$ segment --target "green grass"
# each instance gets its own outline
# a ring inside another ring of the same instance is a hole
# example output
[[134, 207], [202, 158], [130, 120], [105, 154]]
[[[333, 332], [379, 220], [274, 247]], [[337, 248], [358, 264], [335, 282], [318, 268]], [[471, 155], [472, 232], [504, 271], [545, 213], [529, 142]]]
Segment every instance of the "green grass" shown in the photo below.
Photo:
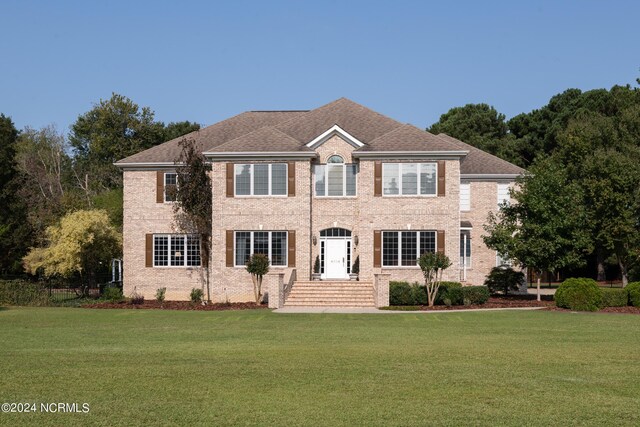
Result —
[[640, 316], [545, 312], [517, 312], [353, 315], [282, 315], [263, 310], [235, 312], [186, 312], [151, 310], [95, 310], [72, 308], [0, 308], [0, 402], [86, 402], [91, 405], [89, 414], [0, 414], [1, 425], [271, 425], [640, 425]]

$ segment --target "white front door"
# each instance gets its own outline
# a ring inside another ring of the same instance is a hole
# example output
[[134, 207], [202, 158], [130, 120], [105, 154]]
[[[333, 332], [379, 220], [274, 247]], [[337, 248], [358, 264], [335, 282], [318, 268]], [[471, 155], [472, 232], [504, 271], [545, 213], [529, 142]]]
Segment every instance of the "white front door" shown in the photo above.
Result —
[[347, 239], [327, 239], [325, 243], [325, 279], [344, 279], [348, 278], [347, 269]]

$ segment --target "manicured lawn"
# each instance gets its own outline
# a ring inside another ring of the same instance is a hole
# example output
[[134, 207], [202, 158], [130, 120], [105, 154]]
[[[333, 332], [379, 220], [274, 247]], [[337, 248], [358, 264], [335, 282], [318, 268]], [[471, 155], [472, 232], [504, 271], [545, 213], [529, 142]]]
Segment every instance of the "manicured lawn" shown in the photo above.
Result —
[[640, 415], [640, 316], [543, 312], [512, 312], [362, 315], [278, 315], [265, 310], [234, 312], [191, 312], [144, 310], [95, 310], [72, 308], [0, 308], [0, 402], [88, 402], [90, 413], [26, 414], [0, 414], [0, 425], [197, 425], [426, 425], [639, 425]]

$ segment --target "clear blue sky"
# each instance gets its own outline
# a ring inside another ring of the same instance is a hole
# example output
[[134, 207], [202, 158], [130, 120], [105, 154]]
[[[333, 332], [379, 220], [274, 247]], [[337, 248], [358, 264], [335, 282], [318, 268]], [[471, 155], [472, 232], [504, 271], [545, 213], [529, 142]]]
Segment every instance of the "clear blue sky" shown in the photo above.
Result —
[[153, 1], [54, 1], [2, 0], [0, 7], [0, 112], [12, 117], [18, 127], [40, 127], [54, 122], [65, 134], [78, 115], [89, 110], [93, 104], [115, 92], [126, 95], [140, 105], [151, 107], [161, 121], [193, 120], [208, 125], [248, 109], [311, 109], [344, 96], [397, 119], [425, 128], [451, 107], [480, 102], [490, 103], [509, 117], [544, 105], [551, 96], [573, 86], [584, 90], [634, 82], [640, 75], [640, 1], [386, 1], [229, 1], [225, 2]]

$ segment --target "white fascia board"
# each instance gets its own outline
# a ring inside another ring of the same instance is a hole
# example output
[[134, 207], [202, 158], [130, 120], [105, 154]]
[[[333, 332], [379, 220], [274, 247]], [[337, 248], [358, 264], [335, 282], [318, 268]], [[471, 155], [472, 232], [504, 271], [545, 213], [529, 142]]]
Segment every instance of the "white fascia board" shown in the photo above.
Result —
[[314, 158], [318, 155], [314, 152], [204, 152], [203, 154], [209, 161], [230, 160], [240, 159], [245, 160], [249, 159], [258, 160], [281, 159], [281, 158], [292, 159], [309, 159]]
[[305, 145], [310, 148], [315, 148], [323, 143], [335, 135], [339, 135], [346, 141], [352, 145], [356, 147], [361, 147], [365, 145], [363, 143], [343, 129], [339, 125], [335, 125]]
[[467, 155], [469, 151], [459, 151], [384, 151], [362, 152], [355, 151], [351, 155], [356, 158], [379, 159], [422, 159], [427, 158], [431, 159], [435, 158], [442, 159], [448, 159], [457, 160]]
[[470, 180], [482, 181], [483, 180], [493, 181], [500, 180], [514, 180], [518, 177], [523, 175], [521, 174], [461, 174], [460, 177], [461, 179]]

